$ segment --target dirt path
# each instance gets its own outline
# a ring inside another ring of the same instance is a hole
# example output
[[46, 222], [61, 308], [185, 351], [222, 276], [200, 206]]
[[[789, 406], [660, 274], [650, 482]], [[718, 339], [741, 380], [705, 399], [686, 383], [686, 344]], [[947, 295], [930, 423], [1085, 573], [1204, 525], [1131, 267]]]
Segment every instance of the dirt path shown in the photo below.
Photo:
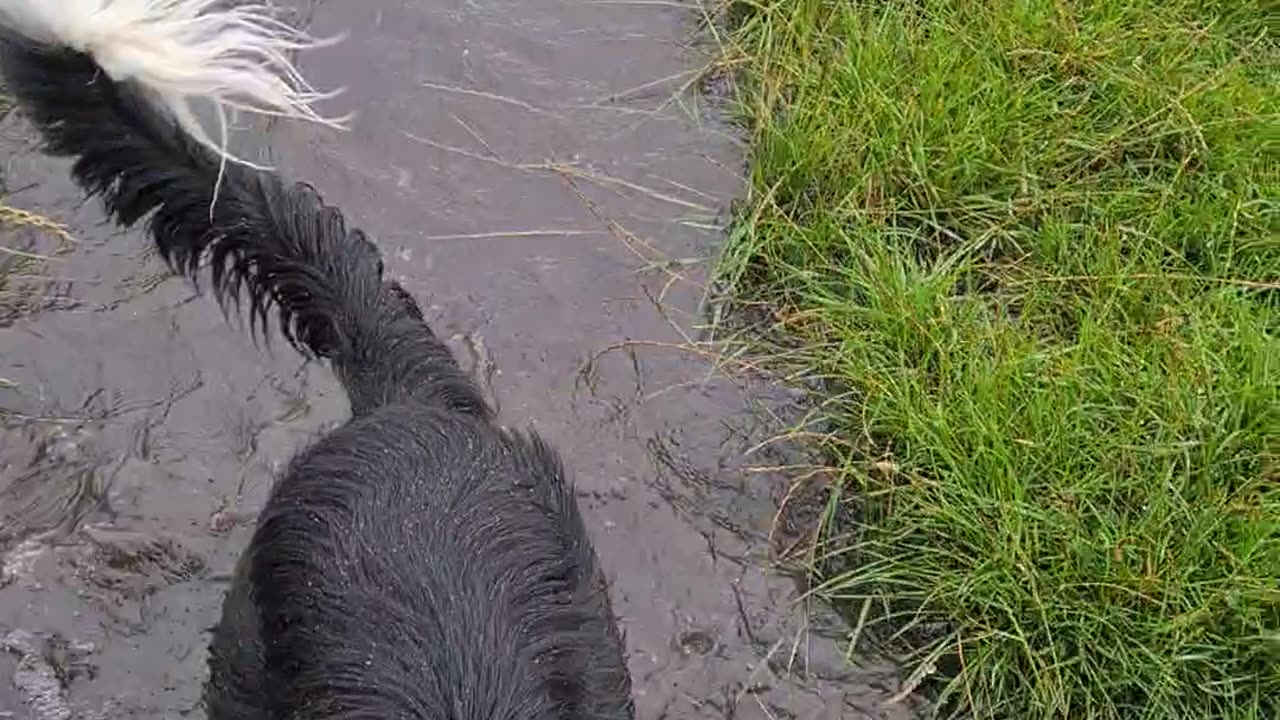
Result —
[[[379, 241], [388, 262], [490, 388], [507, 423], [535, 426], [561, 449], [571, 467], [627, 633], [640, 718], [849, 718], [901, 716], [873, 710], [897, 688], [892, 676], [877, 670], [848, 676], [839, 644], [823, 638], [831, 621], [794, 612], [794, 583], [763, 568], [778, 479], [741, 468], [770, 460], [743, 455], [765, 432], [742, 393], [695, 358], [653, 345], [676, 342], [697, 319], [699, 267], [681, 263], [713, 253], [723, 213], [739, 186], [740, 152], [728, 135], [666, 102], [698, 60], [683, 47], [690, 17], [669, 5], [549, 0], [509, 3], [384, 0], [356, 3], [318, 1], [298, 7], [316, 32], [350, 31], [344, 45], [307, 56], [304, 70], [317, 85], [350, 87], [335, 107], [361, 110], [353, 130], [342, 134], [291, 126], [272, 129], [268, 142], [282, 171], [312, 183]], [[117, 233], [66, 179], [66, 166], [34, 153], [28, 129], [12, 116], [0, 128], [9, 203], [68, 221], [79, 244], [44, 269], [53, 301], [23, 305], [22, 316], [0, 328], [0, 375], [17, 386], [0, 390], [0, 406], [12, 412], [0, 433], [0, 640], [0, 718], [202, 718], [198, 703], [207, 627], [214, 623], [227, 575], [276, 469], [319, 430], [345, 418], [345, 403], [325, 368], [305, 365], [281, 343], [260, 350], [206, 298], [164, 272], [137, 235]], [[645, 267], [659, 255], [673, 261], [664, 268]], [[690, 274], [691, 282], [671, 281], [671, 269]], [[5, 233], [10, 247], [33, 235]]]

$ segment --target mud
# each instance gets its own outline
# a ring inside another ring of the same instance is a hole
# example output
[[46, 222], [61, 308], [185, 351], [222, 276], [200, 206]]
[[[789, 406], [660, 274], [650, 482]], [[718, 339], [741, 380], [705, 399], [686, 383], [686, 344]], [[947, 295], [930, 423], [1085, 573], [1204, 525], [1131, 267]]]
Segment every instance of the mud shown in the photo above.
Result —
[[[902, 718], [904, 706], [879, 707], [899, 688], [899, 677], [882, 665], [852, 668], [843, 661], [842, 626], [821, 608], [798, 600], [797, 583], [770, 566], [773, 519], [786, 483], [760, 468], [786, 462], [754, 448], [774, 430], [788, 398], [716, 372], [704, 358], [678, 349], [701, 321], [705, 261], [715, 253], [728, 203], [740, 189], [741, 147], [688, 90], [703, 59], [688, 44], [692, 13], [674, 3], [532, 0], [518, 4], [443, 0], [315, 3], [295, 5], [316, 33], [351, 32], [345, 44], [305, 56], [303, 69], [318, 86], [350, 88], [331, 108], [361, 113], [350, 132], [281, 125], [260, 136], [282, 172], [311, 182], [378, 240], [392, 271], [421, 299], [434, 325], [484, 381], [508, 424], [534, 426], [561, 449], [572, 472], [626, 632], [640, 718]], [[304, 363], [281, 342], [260, 348], [192, 287], [166, 273], [137, 234], [119, 232], [70, 184], [66, 164], [41, 156], [21, 119], [13, 114], [0, 127], [7, 203], [65, 221], [76, 240], [69, 253], [18, 274], [24, 290], [0, 327], [0, 639], [0, 718], [198, 718], [205, 646], [232, 566], [277, 470], [295, 451], [346, 416], [345, 401], [326, 369]], [[5, 247], [55, 248], [46, 234], [4, 230]]]

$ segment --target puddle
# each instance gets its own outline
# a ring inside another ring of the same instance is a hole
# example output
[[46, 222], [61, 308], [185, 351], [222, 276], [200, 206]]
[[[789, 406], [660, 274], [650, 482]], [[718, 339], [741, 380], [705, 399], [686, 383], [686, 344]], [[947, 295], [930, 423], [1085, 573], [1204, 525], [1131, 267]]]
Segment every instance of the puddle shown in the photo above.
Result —
[[[746, 453], [772, 429], [756, 393], [711, 374], [704, 360], [673, 349], [699, 320], [700, 273], [722, 236], [715, 229], [739, 187], [740, 149], [724, 128], [690, 118], [691, 97], [671, 100], [700, 58], [685, 46], [691, 15], [673, 5], [559, 0], [343, 3], [317, 1], [297, 7], [316, 33], [351, 32], [344, 45], [307, 55], [303, 69], [319, 87], [348, 86], [339, 109], [361, 110], [350, 132], [279, 125], [267, 140], [282, 171], [313, 184], [380, 243], [388, 268], [419, 298], [433, 325], [483, 381], [510, 425], [532, 425], [559, 448], [571, 470], [626, 633], [639, 718], [905, 718], [905, 708], [879, 709], [900, 682], [887, 667], [850, 668], [842, 659], [841, 626], [822, 610], [797, 603], [796, 583], [767, 569], [771, 528], [783, 488], [778, 478], [749, 468], [777, 460]], [[205, 645], [232, 567], [272, 476], [297, 449], [346, 416], [345, 400], [325, 369], [305, 364], [280, 341], [261, 349], [180, 279], [168, 278], [137, 235], [119, 233], [70, 185], [65, 164], [33, 153], [28, 129], [13, 116], [0, 125], [10, 203], [66, 221], [78, 242], [43, 270], [59, 301], [0, 326], [0, 378], [0, 406], [10, 412], [0, 430], [0, 638], [19, 632], [0, 655], [0, 718], [198, 718]], [[59, 685], [44, 716], [32, 711], [31, 692], [52, 672]], [[73, 649], [75, 673], [43, 657], [49, 648]]]

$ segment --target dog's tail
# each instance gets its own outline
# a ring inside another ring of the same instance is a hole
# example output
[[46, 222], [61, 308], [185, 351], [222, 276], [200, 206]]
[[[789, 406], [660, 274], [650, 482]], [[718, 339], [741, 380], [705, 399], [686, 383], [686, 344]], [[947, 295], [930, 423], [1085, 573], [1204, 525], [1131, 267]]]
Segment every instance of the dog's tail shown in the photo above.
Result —
[[343, 216], [306, 185], [285, 183], [277, 175], [237, 163], [224, 164], [225, 154], [193, 126], [188, 100], [203, 98], [228, 107], [323, 122], [309, 105], [318, 95], [308, 90], [285, 53], [311, 44], [309, 38], [274, 19], [267, 6], [216, 7], [222, 0], [0, 0], [0, 61], [10, 93], [42, 133], [50, 153], [74, 158], [73, 177], [87, 192], [102, 196], [108, 210], [121, 225], [130, 226], [150, 215], [149, 230], [164, 260], [194, 279], [204, 260], [211, 266], [214, 292], [225, 306], [247, 300], [252, 329], [262, 331], [274, 306], [284, 335], [299, 351], [328, 359], [348, 392], [355, 415], [396, 402], [423, 401], [487, 417], [490, 412], [481, 394], [426, 325], [416, 304], [396, 283], [383, 280], [381, 255], [359, 230], [347, 230]]

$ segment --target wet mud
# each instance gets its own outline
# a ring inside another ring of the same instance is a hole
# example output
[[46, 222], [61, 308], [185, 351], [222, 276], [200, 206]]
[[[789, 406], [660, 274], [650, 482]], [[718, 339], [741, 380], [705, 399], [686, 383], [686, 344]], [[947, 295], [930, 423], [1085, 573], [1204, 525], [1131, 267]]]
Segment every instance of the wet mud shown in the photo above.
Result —
[[[350, 32], [344, 44], [306, 55], [303, 70], [317, 86], [349, 88], [330, 108], [360, 112], [349, 132], [279, 124], [256, 136], [282, 172], [311, 183], [378, 241], [388, 263], [495, 399], [507, 424], [534, 426], [560, 449], [570, 467], [625, 630], [640, 718], [906, 718], [904, 705], [881, 706], [899, 691], [900, 677], [885, 665], [844, 663], [843, 627], [822, 607], [803, 601], [796, 582], [770, 565], [779, 545], [804, 540], [776, 530], [775, 515], [786, 481], [762, 468], [788, 462], [757, 447], [789, 412], [788, 397], [743, 377], [727, 378], [696, 354], [678, 349], [703, 321], [703, 279], [741, 175], [741, 147], [690, 90], [701, 56], [688, 43], [692, 14], [674, 4], [537, 0], [517, 4], [443, 0], [297, 3], [293, 7], [315, 33]], [[297, 450], [346, 417], [346, 402], [326, 368], [305, 362], [278, 340], [262, 348], [189, 284], [167, 273], [138, 234], [119, 232], [67, 179], [67, 163], [42, 156], [22, 118], [13, 113], [0, 124], [6, 203], [66, 222], [73, 242], [31, 229], [3, 229], [0, 244], [52, 258], [9, 274], [0, 301], [0, 719], [199, 718], [205, 646], [233, 565], [276, 472]]]

